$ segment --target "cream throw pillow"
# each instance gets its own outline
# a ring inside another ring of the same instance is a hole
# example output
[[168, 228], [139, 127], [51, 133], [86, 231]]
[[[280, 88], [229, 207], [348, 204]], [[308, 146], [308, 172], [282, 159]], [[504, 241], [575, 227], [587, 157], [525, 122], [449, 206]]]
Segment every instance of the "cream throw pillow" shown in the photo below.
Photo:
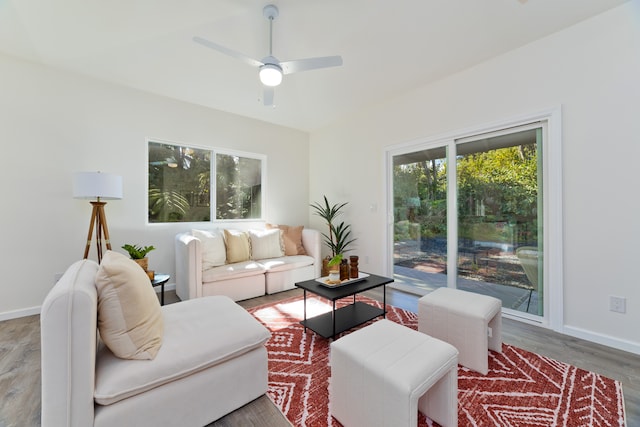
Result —
[[224, 229], [224, 233], [226, 248], [226, 255], [227, 263], [235, 263], [250, 260], [250, 251], [249, 240], [247, 234], [241, 231]]
[[308, 255], [302, 243], [302, 231], [305, 226], [294, 226], [282, 225], [266, 224], [267, 229], [279, 229], [283, 231], [284, 250], [286, 256], [301, 255]]
[[278, 229], [274, 229], [270, 230], [249, 230], [248, 234], [250, 238], [251, 250], [251, 258], [257, 260], [284, 256], [284, 246], [282, 236], [282, 231]]
[[107, 251], [102, 259], [95, 279], [98, 296], [98, 327], [101, 338], [115, 356], [126, 359], [154, 359], [162, 344], [163, 330], [163, 318], [159, 302], [148, 277], [145, 271], [136, 263], [124, 255], [113, 251]]
[[200, 230], [192, 229], [192, 235], [200, 240], [202, 245], [202, 269], [205, 270], [218, 266], [223, 266], [226, 262], [226, 248], [224, 238], [219, 230]]

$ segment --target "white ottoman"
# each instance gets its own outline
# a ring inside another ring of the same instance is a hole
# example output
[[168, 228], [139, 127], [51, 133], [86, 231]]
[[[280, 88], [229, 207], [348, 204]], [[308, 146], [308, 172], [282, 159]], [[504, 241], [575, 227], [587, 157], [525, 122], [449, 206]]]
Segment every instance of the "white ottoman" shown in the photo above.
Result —
[[453, 346], [396, 323], [383, 319], [332, 342], [330, 355], [331, 375], [329, 390], [329, 412], [346, 427], [379, 426], [416, 426], [419, 410], [444, 427], [457, 427], [458, 410], [457, 387], [457, 351]]
[[420, 298], [418, 302], [418, 330], [426, 334], [449, 343], [456, 347], [459, 352], [459, 361], [461, 365], [485, 375], [488, 373], [488, 349], [501, 353], [502, 349], [501, 328], [501, 300], [489, 296], [448, 288], [439, 288], [434, 291]]

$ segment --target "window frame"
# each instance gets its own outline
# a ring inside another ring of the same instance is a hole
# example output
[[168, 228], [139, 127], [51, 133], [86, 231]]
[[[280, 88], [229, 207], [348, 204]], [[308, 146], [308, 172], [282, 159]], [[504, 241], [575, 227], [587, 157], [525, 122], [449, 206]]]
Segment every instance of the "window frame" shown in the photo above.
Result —
[[[478, 125], [436, 136], [388, 146], [385, 150], [385, 167], [387, 219], [386, 243], [386, 261], [383, 266], [385, 275], [393, 275], [393, 157], [397, 155], [428, 148], [447, 147], [448, 156], [456, 152], [456, 143], [464, 140], [468, 137], [474, 138], [478, 135], [504, 131], [509, 128], [523, 126], [537, 122], [546, 122], [546, 128], [542, 155], [543, 167], [543, 216], [544, 220], [543, 237], [545, 251], [543, 283], [545, 287], [544, 318], [535, 320], [515, 314], [503, 313], [506, 317], [546, 327], [562, 333], [564, 329], [563, 321], [564, 315], [563, 251], [562, 142], [562, 116], [561, 105], [529, 114], [525, 114], [489, 123]], [[449, 186], [457, 187], [456, 175], [453, 168], [449, 168], [447, 181]], [[454, 212], [458, 209], [456, 197], [448, 197], [448, 212]], [[449, 214], [447, 228], [452, 234], [457, 226], [453, 216]], [[451, 252], [448, 254], [455, 259], [458, 252]], [[454, 241], [457, 235], [453, 234], [449, 238]]]
[[[159, 138], [146, 137], [146, 149], [147, 157], [146, 166], [146, 224], [151, 225], [187, 224], [227, 223], [232, 222], [258, 222], [265, 221], [266, 216], [267, 184], [267, 154], [249, 152], [231, 149], [191, 144]], [[149, 184], [150, 164], [150, 143], [183, 147], [191, 149], [209, 151], [209, 220], [197, 221], [163, 221], [151, 222], [149, 216], [149, 192], [150, 188]], [[260, 216], [256, 218], [241, 218], [217, 219], [217, 181], [216, 160], [218, 154], [253, 159], [260, 161], [260, 187], [261, 191], [260, 204]]]

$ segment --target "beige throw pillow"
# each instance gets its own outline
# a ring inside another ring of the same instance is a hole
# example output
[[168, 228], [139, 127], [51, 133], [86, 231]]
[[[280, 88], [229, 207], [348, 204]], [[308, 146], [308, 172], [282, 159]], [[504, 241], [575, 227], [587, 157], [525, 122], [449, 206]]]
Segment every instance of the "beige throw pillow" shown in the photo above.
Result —
[[200, 240], [202, 247], [202, 269], [205, 270], [226, 264], [226, 248], [224, 238], [219, 230], [200, 230], [192, 229], [192, 235]]
[[249, 230], [248, 233], [251, 245], [251, 258], [255, 260], [282, 257], [284, 254], [284, 248], [282, 235], [282, 231], [278, 229], [274, 229], [270, 230]]
[[148, 277], [145, 271], [136, 263], [124, 255], [113, 251], [107, 251], [102, 259], [95, 279], [98, 296], [98, 325], [100, 336], [108, 348], [118, 357], [126, 359], [154, 359], [161, 346], [164, 329], [163, 318], [159, 302]]
[[305, 226], [294, 226], [282, 225], [266, 224], [267, 229], [273, 229], [277, 228], [283, 231], [283, 236], [285, 255], [289, 256], [296, 255], [308, 255], [302, 243], [302, 231]]
[[250, 249], [248, 235], [244, 232], [236, 230], [230, 230], [224, 229], [224, 233], [226, 248], [226, 255], [227, 263], [235, 263], [250, 260]]

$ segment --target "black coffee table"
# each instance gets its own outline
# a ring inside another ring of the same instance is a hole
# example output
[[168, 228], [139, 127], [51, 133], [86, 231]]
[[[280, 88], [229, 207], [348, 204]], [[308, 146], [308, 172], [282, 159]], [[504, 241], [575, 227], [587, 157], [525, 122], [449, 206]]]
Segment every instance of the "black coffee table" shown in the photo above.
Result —
[[[295, 286], [304, 290], [304, 319], [299, 323], [308, 328], [325, 338], [334, 338], [338, 334], [380, 316], [386, 317], [386, 284], [393, 282], [391, 278], [371, 274], [361, 281], [333, 287], [327, 287], [314, 279], [296, 283]], [[310, 318], [306, 317], [306, 307], [307, 291], [332, 301], [332, 311]], [[356, 300], [356, 294], [376, 288], [383, 285], [383, 309]], [[353, 295], [353, 303], [336, 310], [336, 301]]]

